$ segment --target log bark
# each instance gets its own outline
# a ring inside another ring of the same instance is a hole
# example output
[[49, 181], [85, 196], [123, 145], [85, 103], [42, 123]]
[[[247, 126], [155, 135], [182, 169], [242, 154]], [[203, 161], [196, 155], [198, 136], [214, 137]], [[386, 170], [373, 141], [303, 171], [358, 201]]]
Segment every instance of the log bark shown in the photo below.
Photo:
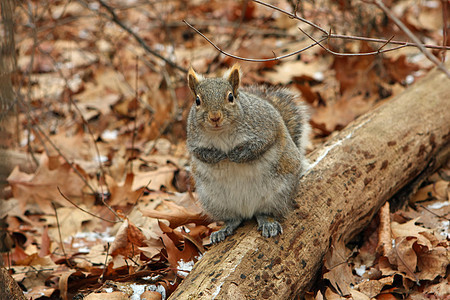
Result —
[[430, 164], [439, 153], [447, 152], [450, 145], [450, 80], [441, 72], [434, 70], [421, 80], [387, 103], [359, 118], [309, 156], [314, 159], [313, 167], [301, 180], [301, 188], [297, 198], [298, 206], [283, 223], [284, 233], [274, 238], [267, 239], [260, 236], [254, 221], [249, 221], [232, 236], [210, 249], [194, 268], [169, 299], [291, 299], [296, 295], [301, 295], [307, 290], [318, 271], [332, 239], [342, 239], [347, 243], [366, 226], [384, 203]]

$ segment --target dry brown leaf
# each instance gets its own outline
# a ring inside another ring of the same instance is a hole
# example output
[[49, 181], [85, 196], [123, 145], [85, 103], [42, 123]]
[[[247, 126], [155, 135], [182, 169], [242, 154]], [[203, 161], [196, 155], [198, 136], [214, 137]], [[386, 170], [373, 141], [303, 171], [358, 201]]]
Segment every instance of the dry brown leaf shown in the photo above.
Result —
[[350, 295], [351, 291], [350, 284], [355, 285], [355, 279], [351, 269], [347, 261], [350, 255], [351, 251], [345, 247], [344, 241], [333, 242], [330, 249], [325, 256], [324, 261], [324, 266], [329, 271], [323, 274], [323, 278], [328, 279], [334, 288], [342, 295]]
[[131, 298], [126, 293], [119, 291], [112, 291], [114, 292], [102, 293], [92, 293], [83, 298], [85, 299], [83, 300], [128, 300]]
[[[49, 229], [49, 235], [53, 241], [61, 242], [59, 234], [61, 233], [61, 237], [62, 241], [66, 241], [67, 238], [74, 235], [78, 232], [82, 232], [82, 226], [91, 221], [97, 222], [99, 220], [75, 207], [62, 207], [57, 209], [59, 224], [56, 221], [56, 217], [50, 216], [46, 218], [48, 222], [53, 227]], [[80, 208], [86, 209], [85, 205], [81, 205]]]
[[[77, 266], [79, 267], [83, 267], [83, 269], [90, 269], [94, 263], [95, 264], [100, 265], [105, 263], [107, 254], [106, 251], [106, 246], [102, 244], [97, 244], [89, 248], [89, 253], [88, 253], [82, 257], [74, 257], [73, 259]], [[110, 255], [108, 258], [111, 259]]]
[[432, 249], [428, 249], [425, 247], [421, 247], [417, 254], [418, 258], [417, 266], [418, 268], [418, 276], [420, 280], [433, 280], [439, 276], [444, 277], [446, 274], [446, 270], [450, 263], [450, 254], [448, 244], [447, 247], [437, 247]]
[[[56, 202], [63, 206], [71, 206], [71, 204], [61, 196], [57, 188], [59, 187], [64, 194], [76, 203], [79, 203], [82, 195], [82, 190], [84, 183], [80, 177], [74, 171], [68, 163], [60, 162], [59, 157], [56, 159], [42, 155], [40, 165], [35, 174], [27, 174], [22, 172], [16, 167], [7, 179], [12, 188], [12, 191], [15, 198], [18, 199], [23, 210], [26, 204], [28, 209], [30, 204], [35, 203], [39, 206], [40, 211], [50, 215], [55, 214], [51, 203], [52, 201]], [[55, 166], [50, 166], [51, 160]], [[74, 168], [78, 168], [75, 164]], [[78, 169], [82, 174], [82, 170]]]
[[114, 241], [111, 245], [110, 250], [110, 254], [113, 256], [122, 255], [125, 257], [132, 257], [137, 254], [138, 247], [143, 247], [147, 246], [145, 243], [146, 238], [139, 229], [127, 220], [125, 220], [120, 227], [117, 233]]
[[336, 130], [342, 129], [352, 121], [372, 108], [375, 97], [367, 99], [362, 95], [351, 97], [342, 97], [335, 102], [326, 106], [316, 110], [311, 117], [311, 123], [314, 128], [320, 129], [323, 133], [327, 135]]
[[200, 254], [197, 248], [193, 243], [186, 239], [184, 239], [184, 247], [181, 252], [175, 245], [174, 241], [170, 238], [168, 234], [163, 234], [162, 237], [165, 248], [167, 252], [167, 259], [169, 262], [171, 267], [176, 270], [178, 275], [185, 278], [185, 273], [190, 271], [183, 268], [183, 264], [192, 264], [191, 268], [195, 262], [199, 259]]
[[355, 300], [370, 300], [370, 298], [366, 295], [363, 293], [353, 289], [350, 290], [350, 291], [352, 299]]
[[348, 298], [341, 296], [333, 291], [331, 288], [327, 288], [325, 292], [324, 298], [328, 300], [344, 300]]
[[387, 285], [391, 285], [392, 284], [394, 280], [394, 276], [387, 276], [389, 277], [384, 277], [378, 280], [374, 280], [364, 281], [357, 285], [357, 289], [361, 292], [366, 295], [370, 298], [373, 298], [379, 294], [383, 288]]
[[393, 246], [391, 251], [387, 255], [390, 264], [396, 266], [398, 270], [406, 275], [410, 279], [414, 281], [419, 281], [415, 273], [416, 268], [417, 264], [417, 256], [413, 248], [413, 244], [417, 242], [417, 238], [413, 237], [403, 237], [395, 238], [395, 246]]
[[153, 209], [141, 209], [143, 215], [148, 217], [169, 220], [171, 228], [175, 228], [185, 224], [194, 223], [198, 225], [208, 225], [210, 222], [207, 217], [203, 214], [186, 208], [178, 205], [170, 201], [163, 201], [163, 204], [168, 208], [166, 209], [157, 210]]
[[404, 223], [400, 224], [395, 221], [391, 222], [391, 228], [393, 236], [396, 239], [400, 237], [413, 237], [417, 238], [419, 244], [427, 246], [429, 249], [432, 246], [430, 241], [425, 236], [420, 233], [425, 232], [430, 232], [430, 230], [426, 228], [419, 226], [415, 225], [419, 218], [417, 218]]
[[159, 293], [155, 291], [146, 291], [142, 294], [141, 295], [141, 299], [144, 300], [162, 300], [162, 295]]
[[[440, 280], [440, 283], [430, 285], [430, 286], [424, 288], [424, 292], [429, 295], [434, 295], [436, 298], [441, 299], [448, 299], [450, 296], [450, 285], [447, 279], [446, 280], [445, 278]], [[430, 299], [432, 299], [431, 296]]]
[[69, 277], [76, 271], [67, 271], [62, 274], [59, 279], [58, 286], [61, 294], [61, 298], [64, 300], [68, 300], [68, 294], [67, 296], [68, 290], [68, 281]]
[[385, 255], [391, 251], [392, 247], [391, 227], [390, 214], [389, 202], [386, 202], [380, 210], [379, 213], [379, 219], [380, 221], [378, 231], [378, 243], [377, 250], [381, 255]]
[[378, 300], [397, 300], [398, 298], [392, 294], [390, 293], [384, 293], [379, 295], [375, 298]]
[[418, 70], [419, 68], [418, 66], [407, 61], [407, 59], [405, 55], [401, 55], [395, 59], [391, 58], [387, 58], [384, 62], [385, 67], [387, 71], [392, 78], [394, 80], [398, 82], [403, 82], [409, 74], [413, 73], [413, 72]]
[[42, 257], [47, 256], [45, 255], [50, 255], [50, 249], [51, 243], [50, 238], [48, 234], [48, 228], [49, 227], [45, 226], [41, 237], [40, 249], [39, 256]]
[[108, 176], [106, 176], [107, 182], [110, 189], [111, 197], [108, 203], [112, 206], [125, 206], [128, 204], [135, 204], [142, 192], [143, 188], [136, 189], [135, 191], [132, 187], [136, 176], [132, 173], [127, 173], [124, 183], [120, 185], [115, 182], [115, 180]]
[[53, 292], [57, 289], [43, 285], [35, 285], [37, 286], [33, 286], [30, 290], [26, 291], [25, 297], [26, 295], [27, 299], [33, 300], [31, 299], [41, 299], [41, 297], [46, 297], [51, 298]]
[[139, 249], [146, 257], [150, 259], [159, 254], [164, 247], [163, 243], [162, 243], [161, 239], [147, 239], [145, 243], [146, 243], [146, 246], [142, 247], [139, 247]]
[[147, 172], [137, 172], [136, 175], [135, 180], [133, 183], [133, 189], [137, 189], [142, 187], [146, 187], [150, 190], [159, 191], [163, 186], [170, 191], [176, 191], [172, 184], [173, 178], [174, 178], [174, 174], [178, 167], [171, 165], [164, 165], [166, 166], [161, 166], [156, 169], [158, 170]]
[[316, 73], [325, 71], [329, 68], [328, 64], [323, 63], [323, 61], [316, 60], [316, 61], [309, 63], [304, 62], [295, 60], [285, 61], [281, 64], [274, 67], [274, 71], [264, 73], [272, 84], [286, 84], [292, 81], [292, 77], [305, 75], [314, 78]]
[[449, 182], [447, 181], [441, 180], [434, 183], [428, 185], [418, 190], [416, 194], [412, 197], [411, 198], [409, 202], [411, 203], [415, 203], [435, 198], [435, 199], [440, 200], [448, 200]]
[[378, 263], [378, 267], [380, 271], [381, 271], [383, 276], [391, 276], [397, 274], [397, 272], [389, 262], [389, 260], [387, 257], [383, 256], [382, 255], [379, 259]]

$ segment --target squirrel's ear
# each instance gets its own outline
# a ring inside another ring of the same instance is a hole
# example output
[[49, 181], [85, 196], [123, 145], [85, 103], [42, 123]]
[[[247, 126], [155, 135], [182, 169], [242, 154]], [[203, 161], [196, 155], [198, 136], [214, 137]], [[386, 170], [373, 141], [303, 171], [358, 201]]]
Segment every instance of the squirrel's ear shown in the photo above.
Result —
[[190, 67], [188, 73], [188, 85], [194, 95], [196, 94], [197, 87], [199, 83], [200, 79], [200, 76], [196, 73], [192, 67]]
[[232, 68], [225, 73], [225, 76], [231, 85], [233, 89], [233, 92], [234, 96], [237, 96], [237, 91], [239, 87], [240, 81], [241, 72], [240, 67], [238, 64], [236, 64], [232, 66]]

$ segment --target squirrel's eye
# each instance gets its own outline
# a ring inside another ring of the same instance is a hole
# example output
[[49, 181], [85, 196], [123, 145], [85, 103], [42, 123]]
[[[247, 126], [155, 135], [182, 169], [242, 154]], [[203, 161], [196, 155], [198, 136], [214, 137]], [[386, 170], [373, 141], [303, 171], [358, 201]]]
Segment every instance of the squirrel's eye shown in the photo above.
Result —
[[235, 102], [234, 101], [234, 97], [232, 93], [230, 92], [228, 95], [228, 101], [231, 103]]
[[197, 106], [200, 106], [201, 102], [200, 97], [198, 96], [196, 96], [196, 100], [195, 101]]

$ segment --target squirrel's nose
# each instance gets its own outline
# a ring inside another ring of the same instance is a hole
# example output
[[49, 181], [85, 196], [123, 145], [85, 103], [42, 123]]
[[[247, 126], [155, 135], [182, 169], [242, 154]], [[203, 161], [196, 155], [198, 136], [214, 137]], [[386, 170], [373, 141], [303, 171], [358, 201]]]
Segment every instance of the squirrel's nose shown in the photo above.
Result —
[[216, 123], [220, 121], [222, 117], [222, 114], [219, 112], [210, 112], [208, 116], [211, 122], [212, 122]]

